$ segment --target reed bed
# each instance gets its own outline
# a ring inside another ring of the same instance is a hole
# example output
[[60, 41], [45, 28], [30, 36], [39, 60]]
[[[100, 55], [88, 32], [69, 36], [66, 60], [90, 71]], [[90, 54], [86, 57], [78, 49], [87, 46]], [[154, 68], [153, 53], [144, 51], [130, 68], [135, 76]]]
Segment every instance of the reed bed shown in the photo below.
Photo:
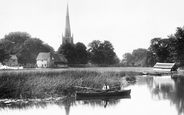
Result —
[[126, 77], [125, 81], [130, 82], [135, 81], [135, 77], [133, 77], [139, 73], [133, 72], [120, 72], [108, 71], [104, 72], [90, 71], [77, 71], [71, 70], [73, 71], [67, 70], [62, 71], [56, 70], [43, 70], [45, 71], [39, 70], [26, 70], [28, 71], [23, 70], [21, 71], [6, 71], [0, 72], [0, 97], [1, 99], [8, 98], [39, 98], [56, 97], [64, 95], [72, 94], [76, 91], [80, 90], [81, 89], [75, 87], [85, 87], [93, 89], [101, 89], [104, 83], [108, 84], [111, 87], [120, 87], [122, 81], [123, 80], [121, 79]]

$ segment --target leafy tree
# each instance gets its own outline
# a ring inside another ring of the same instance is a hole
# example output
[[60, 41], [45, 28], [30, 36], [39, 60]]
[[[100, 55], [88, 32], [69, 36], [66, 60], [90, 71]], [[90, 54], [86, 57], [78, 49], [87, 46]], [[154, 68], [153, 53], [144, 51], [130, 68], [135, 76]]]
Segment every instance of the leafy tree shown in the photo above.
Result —
[[52, 52], [55, 50], [52, 47], [47, 44], [46, 44], [41, 40], [38, 38], [32, 38], [28, 33], [24, 32], [12, 32], [8, 34], [1, 40], [2, 43], [5, 47], [7, 53], [12, 54], [16, 54], [18, 58], [19, 63], [21, 64], [25, 64], [29, 63], [34, 64], [36, 63], [36, 59], [37, 55], [41, 52]]
[[29, 63], [30, 64], [35, 64], [36, 62], [36, 57], [32, 57], [32, 53], [34, 53], [30, 51], [25, 47], [27, 46], [22, 46], [22, 47], [17, 54], [18, 60], [19, 63], [25, 65]]
[[112, 45], [109, 41], [103, 41], [105, 42], [100, 45], [101, 46], [104, 57], [104, 63], [107, 64], [115, 64], [116, 62], [115, 63], [115, 58], [117, 58], [116, 53], [115, 54], [114, 49]]
[[151, 53], [153, 52], [148, 51], [147, 54], [146, 59], [146, 63], [145, 61], [146, 65], [144, 65], [148, 67], [152, 67], [156, 64], [157, 60], [156, 62], [156, 58], [155, 54]]
[[175, 62], [178, 64], [176, 65], [183, 66], [184, 64], [184, 28], [178, 27], [175, 34], [172, 34], [165, 39], [157, 38], [155, 38], [151, 40], [151, 44], [149, 48], [149, 52], [150, 51], [154, 54], [155, 54], [157, 61], [162, 62]]
[[171, 51], [170, 46], [171, 48], [172, 44], [169, 39], [168, 39], [155, 38], [151, 40], [151, 44], [149, 48], [149, 49], [152, 53], [156, 55], [156, 60], [159, 62], [170, 62], [171, 58], [170, 60]]
[[133, 50], [132, 54], [134, 58], [134, 62], [136, 66], [146, 66], [147, 50], [146, 49], [138, 48], [140, 49]]
[[134, 61], [135, 65], [145, 67], [149, 66], [153, 66], [156, 62], [154, 54], [146, 49], [141, 48], [137, 48], [139, 49], [133, 50], [132, 54], [134, 58]]
[[123, 56], [123, 58], [122, 63], [126, 66], [130, 66], [134, 65], [134, 58], [132, 54], [130, 53], [125, 53]]
[[97, 64], [101, 64], [100, 56], [100, 52], [99, 48], [101, 43], [101, 41], [97, 40], [92, 41], [91, 44], [90, 42], [88, 46], [89, 46], [88, 52], [90, 53], [90, 59], [92, 63]]
[[3, 45], [3, 44], [0, 43], [0, 63], [2, 63], [2, 65], [5, 60], [10, 58], [9, 52], [8, 54]]
[[60, 46], [58, 50], [58, 53], [63, 54], [66, 58], [67, 59], [69, 64], [76, 64], [76, 50], [74, 44], [68, 43], [65, 44]]
[[27, 39], [22, 46], [22, 47], [17, 54], [17, 55], [19, 59], [19, 63], [25, 64], [26, 63], [32, 63], [32, 64], [36, 63], [36, 59], [39, 53], [42, 52], [54, 52], [54, 49], [50, 46], [47, 44], [43, 43], [43, 41], [38, 38], [29, 38], [31, 39]]
[[75, 44], [76, 56], [76, 64], [86, 64], [88, 61], [88, 54], [86, 46], [82, 43], [79, 42]]
[[175, 44], [173, 46], [175, 47], [173, 49], [175, 50], [171, 53], [173, 53], [173, 56], [176, 63], [177, 61], [178, 65], [183, 66], [184, 64], [184, 26], [183, 28], [179, 27], [176, 29], [176, 33], [173, 35], [168, 37], [171, 39], [174, 39], [172, 43]]
[[125, 62], [123, 62], [125, 66], [140, 66], [144, 67], [153, 66], [156, 62], [154, 54], [146, 49], [140, 48], [133, 50], [133, 52], [131, 53], [125, 53], [123, 56], [123, 61]]
[[12, 47], [8, 50], [11, 50], [12, 53], [16, 53], [20, 51], [19, 50], [23, 47], [22, 46], [26, 40], [31, 38], [31, 35], [26, 32], [10, 32], [10, 33], [4, 36], [4, 39], [7, 41], [9, 41], [9, 43], [12, 43]]
[[112, 45], [109, 41], [106, 41], [102, 42], [98, 40], [96, 40], [92, 41], [89, 45], [89, 50], [88, 50], [90, 54], [90, 59], [92, 63], [97, 64], [107, 64], [109, 65], [117, 63], [117, 57], [115, 51], [114, 53], [114, 49]]

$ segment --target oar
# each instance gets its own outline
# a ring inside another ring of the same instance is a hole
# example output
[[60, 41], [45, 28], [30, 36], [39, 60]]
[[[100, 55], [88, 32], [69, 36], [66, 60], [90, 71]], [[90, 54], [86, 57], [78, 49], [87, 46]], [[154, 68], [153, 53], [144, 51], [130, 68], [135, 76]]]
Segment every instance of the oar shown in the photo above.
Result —
[[114, 89], [118, 87], [110, 87], [110, 89], [106, 90], [99, 89], [88, 87], [76, 86], [73, 87], [78, 88], [90, 90], [101, 91], [112, 91], [110, 90]]
[[73, 87], [78, 88], [90, 90], [101, 90], [99, 89], [89, 87], [85, 87], [79, 86], [75, 86]]

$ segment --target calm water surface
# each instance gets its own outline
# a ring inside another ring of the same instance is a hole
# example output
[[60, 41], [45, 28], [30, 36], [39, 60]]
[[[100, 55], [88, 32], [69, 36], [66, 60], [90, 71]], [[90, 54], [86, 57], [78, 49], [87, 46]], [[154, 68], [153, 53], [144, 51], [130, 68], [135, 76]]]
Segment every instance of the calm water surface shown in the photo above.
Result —
[[113, 115], [111, 114], [118, 115], [161, 115], [184, 115], [184, 79], [171, 79], [171, 76], [164, 76], [160, 77], [152, 76], [137, 76], [137, 83], [125, 88], [127, 89], [131, 89], [131, 98], [117, 99], [110, 99], [105, 108], [105, 102], [101, 100], [90, 100], [76, 101], [74, 97], [67, 97], [63, 99], [59, 99], [51, 101], [52, 100], [36, 100], [27, 102], [22, 100], [15, 100], [18, 102], [13, 102], [6, 100], [0, 101], [5, 103], [0, 103], [0, 115], [52, 115], [50, 114], [59, 115]]

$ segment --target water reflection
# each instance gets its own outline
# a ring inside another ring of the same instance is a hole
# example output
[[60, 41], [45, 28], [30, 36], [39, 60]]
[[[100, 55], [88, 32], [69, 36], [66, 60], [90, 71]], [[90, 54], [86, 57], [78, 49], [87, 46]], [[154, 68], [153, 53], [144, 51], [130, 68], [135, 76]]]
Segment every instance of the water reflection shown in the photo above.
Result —
[[98, 98], [94, 98], [82, 99], [76, 100], [75, 97], [69, 96], [65, 97], [63, 97], [48, 99], [31, 99], [27, 100], [23, 99], [15, 100], [4, 99], [0, 100], [0, 111], [3, 110], [7, 109], [12, 110], [12, 111], [17, 109], [22, 110], [28, 110], [36, 107], [37, 108], [41, 108], [45, 109], [49, 106], [52, 105], [56, 105], [60, 107], [60, 108], [65, 110], [65, 114], [68, 115], [70, 114], [70, 111], [71, 107], [81, 105], [90, 105], [92, 107], [98, 106], [101, 107], [114, 106], [118, 104], [120, 99], [127, 98], [131, 99], [130, 98], [130, 96], [124, 96], [119, 97], [119, 96], [108, 98], [102, 99]]
[[152, 95], [152, 98], [155, 100], [170, 100], [171, 104], [171, 105], [175, 105], [175, 106], [177, 110], [179, 115], [182, 114], [184, 114], [184, 78], [181, 77], [176, 79], [171, 79], [171, 76], [162, 76], [160, 77], [155, 77], [151, 78], [147, 81], [148, 85], [149, 88]]
[[171, 79], [171, 76], [164, 76], [160, 77], [155, 77], [153, 78], [153, 82], [152, 89], [153, 87], [152, 91], [152, 95], [155, 100], [168, 99], [172, 96], [174, 92], [175, 86], [174, 80]]
[[177, 78], [175, 81], [175, 90], [174, 94], [171, 98], [172, 103], [175, 104], [179, 114], [184, 113], [184, 78], [180, 77], [182, 78]]
[[84, 98], [86, 97], [80, 98], [77, 99], [78, 102], [83, 104], [84, 105], [89, 105], [94, 107], [98, 105], [105, 108], [108, 106], [113, 106], [117, 105], [120, 101], [120, 99], [129, 99], [132, 97], [129, 95], [125, 96], [118, 96], [104, 97], [92, 97]]
[[[73, 115], [77, 114], [94, 114], [93, 111], [97, 114], [101, 112], [108, 114], [106, 115], [114, 114], [123, 113], [127, 115], [131, 115], [140, 114], [145, 115], [150, 114], [154, 115], [155, 114], [177, 114], [179, 115], [184, 114], [184, 78], [171, 79], [171, 76], [137, 76], [137, 83], [127, 88], [132, 89], [131, 95], [131, 99], [128, 97], [124, 97], [102, 98], [104, 97], [98, 98], [94, 98], [80, 99], [76, 100], [76, 98], [71, 96], [55, 98], [46, 99], [40, 100], [42, 99], [24, 100], [9, 100], [5, 99], [0, 101], [0, 114], [4, 114], [4, 110], [13, 111], [20, 110], [19, 112], [23, 110], [28, 111], [34, 111], [34, 108], [40, 108], [34, 113], [39, 114], [43, 107], [44, 115], [51, 115], [47, 112], [50, 108], [52, 112], [59, 111], [58, 115], [59, 114]], [[150, 111], [148, 113], [144, 111], [144, 110]], [[6, 115], [11, 115], [7, 113]], [[30, 115], [35, 114], [31, 113]]]

